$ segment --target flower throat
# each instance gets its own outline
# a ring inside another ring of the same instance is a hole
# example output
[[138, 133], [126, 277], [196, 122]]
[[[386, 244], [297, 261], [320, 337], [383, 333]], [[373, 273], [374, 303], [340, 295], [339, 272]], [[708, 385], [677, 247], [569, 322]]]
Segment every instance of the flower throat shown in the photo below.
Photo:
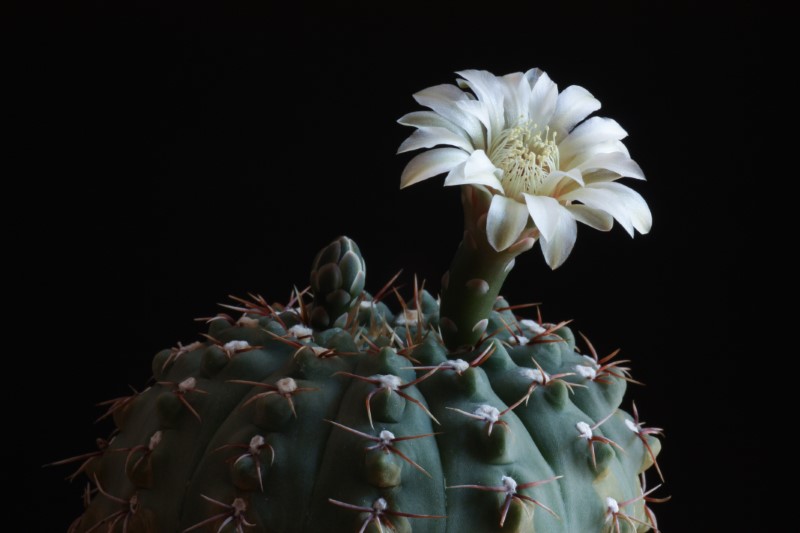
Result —
[[503, 170], [503, 176], [500, 180], [504, 188], [505, 196], [518, 199], [521, 193], [535, 194], [549, 173], [559, 168], [559, 153], [556, 141], [556, 132], [551, 133], [548, 125], [543, 131], [536, 125], [529, 122], [520, 124], [502, 131], [492, 148], [490, 158], [495, 165]]

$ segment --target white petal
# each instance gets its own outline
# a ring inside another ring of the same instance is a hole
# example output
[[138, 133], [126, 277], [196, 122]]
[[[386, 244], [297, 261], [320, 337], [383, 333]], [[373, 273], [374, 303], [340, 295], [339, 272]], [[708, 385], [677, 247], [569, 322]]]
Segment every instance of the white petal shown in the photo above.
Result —
[[592, 208], [581, 204], [572, 204], [565, 207], [577, 221], [585, 224], [595, 229], [602, 231], [609, 231], [613, 225], [613, 217], [606, 212], [601, 210]]
[[493, 132], [496, 133], [500, 130], [493, 130], [492, 118], [488, 106], [483, 102], [476, 100], [462, 100], [457, 103], [458, 107], [464, 114], [475, 118], [483, 125], [487, 133], [486, 138], [487, 139], [486, 143], [482, 148], [491, 144], [491, 136]]
[[423, 89], [413, 95], [414, 99], [422, 105], [429, 107], [424, 101], [428, 100], [432, 100], [436, 102], [443, 101], [448, 101], [453, 102], [468, 98], [467, 94], [455, 85], [451, 84], [440, 84]]
[[501, 78], [505, 94], [504, 100], [505, 120], [506, 126], [527, 120], [528, 116], [531, 93], [531, 87], [523, 73], [514, 73], [506, 75]]
[[550, 121], [556, 108], [558, 93], [557, 85], [553, 82], [545, 72], [541, 74], [532, 89], [529, 105], [528, 120], [544, 128]]
[[559, 138], [565, 138], [571, 129], [591, 113], [599, 109], [601, 105], [599, 101], [590, 94], [587, 90], [579, 86], [573, 85], [566, 88], [559, 94], [555, 112], [553, 118], [550, 122], [551, 128], [557, 132]]
[[475, 70], [467, 70], [455, 72], [466, 81], [458, 80], [460, 86], [468, 86], [485, 106], [488, 112], [490, 120], [490, 131], [499, 131], [503, 126], [504, 113], [503, 112], [503, 99], [504, 95], [497, 77], [487, 71]]
[[547, 264], [553, 269], [558, 268], [567, 258], [573, 249], [577, 235], [577, 225], [570, 212], [563, 207], [559, 205], [560, 209], [555, 228], [551, 239], [540, 239], [542, 250]]
[[514, 243], [519, 237], [527, 222], [529, 215], [526, 205], [501, 195], [494, 195], [488, 212], [486, 230], [489, 243], [497, 251], [503, 251]]
[[584, 183], [581, 170], [577, 168], [574, 168], [567, 171], [561, 171], [559, 170], [550, 172], [537, 189], [537, 193], [543, 196], [547, 196], [558, 197], [559, 189], [562, 189], [562, 180], [566, 180], [573, 181], [583, 187]]
[[419, 104], [430, 108], [452, 123], [466, 131], [474, 144], [481, 143], [484, 136], [481, 124], [473, 116], [467, 115], [458, 107], [457, 102], [470, 99], [468, 95], [453, 85], [445, 84], [426, 88], [413, 95]]
[[452, 168], [445, 180], [444, 186], [457, 186], [470, 184], [475, 185], [485, 185], [503, 193], [503, 188], [496, 175], [498, 171], [486, 155], [482, 150], [476, 150], [462, 163]]
[[615, 181], [621, 179], [621, 176], [617, 173], [612, 171], [604, 170], [596, 170], [594, 171], [583, 173], [584, 181], [586, 185], [594, 183]]
[[458, 134], [466, 135], [465, 131], [440, 115], [432, 111], [415, 111], [407, 114], [400, 118], [397, 122], [403, 125], [417, 127], [441, 127], [447, 129], [452, 132]]
[[602, 117], [592, 117], [579, 125], [564, 139], [558, 143], [559, 152], [562, 164], [569, 166], [569, 162], [580, 154], [594, 145], [611, 141], [618, 141], [624, 138], [627, 134], [615, 120]]
[[524, 73], [524, 77], [527, 81], [531, 90], [538, 80], [544, 73], [541, 69], [537, 68], [532, 68]]
[[536, 226], [539, 230], [543, 239], [551, 240], [557, 230], [559, 219], [562, 215], [563, 208], [558, 201], [553, 198], [545, 196], [539, 196], [523, 193], [528, 210]]
[[616, 140], [612, 140], [586, 146], [581, 152], [574, 154], [568, 159], [561, 157], [561, 164], [572, 167], [581, 165], [587, 162], [593, 157], [600, 154], [607, 154], [618, 153], [630, 158], [629, 151], [622, 141]]
[[397, 153], [401, 153], [414, 150], [421, 148], [430, 148], [439, 145], [448, 145], [463, 149], [468, 153], [473, 151], [473, 147], [465, 135], [460, 135], [441, 127], [432, 126], [428, 127], [422, 126], [411, 134], [399, 147]]
[[634, 228], [643, 234], [648, 232], [652, 224], [652, 216], [646, 203], [640, 195], [631, 189], [621, 184], [614, 182], [602, 182], [591, 184], [562, 196], [561, 200], [577, 200], [590, 207], [607, 212], [616, 219], [629, 235], [633, 236]]
[[440, 148], [424, 152], [414, 157], [406, 166], [401, 177], [401, 189], [450, 170], [454, 167], [468, 158], [468, 154], [462, 150], [454, 148]]
[[630, 219], [634, 228], [642, 234], [648, 233], [652, 226], [652, 215], [648, 205], [644, 199], [639, 193], [628, 187], [622, 184], [614, 182], [608, 183], [599, 183], [592, 185], [592, 188], [597, 188], [611, 191], [616, 194], [622, 199], [630, 215]]
[[584, 162], [580, 164], [579, 168], [586, 173], [596, 170], [608, 170], [616, 173], [623, 177], [630, 177], [636, 179], [644, 180], [645, 178], [642, 170], [636, 162], [626, 155], [619, 152], [614, 152], [610, 153], [600, 153], [594, 155]]

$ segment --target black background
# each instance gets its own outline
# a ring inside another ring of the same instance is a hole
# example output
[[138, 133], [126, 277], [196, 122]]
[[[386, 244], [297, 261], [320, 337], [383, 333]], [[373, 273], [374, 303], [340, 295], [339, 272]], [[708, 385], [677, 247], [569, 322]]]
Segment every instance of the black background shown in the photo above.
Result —
[[[100, 412], [92, 404], [143, 384], [149, 376], [149, 359], [158, 349], [195, 340], [201, 327], [191, 319], [214, 314], [226, 295], [257, 291], [271, 300], [286, 300], [294, 284], [304, 286], [314, 251], [341, 233], [358, 240], [368, 264], [368, 288], [374, 291], [402, 266], [406, 283], [416, 272], [435, 293], [461, 234], [458, 190], [441, 188], [441, 177], [399, 192], [399, 175], [410, 157], [393, 155], [410, 130], [394, 123], [404, 113], [418, 109], [410, 94], [431, 85], [454, 81], [454, 70], [479, 67], [500, 74], [540, 66], [563, 88], [573, 83], [586, 87], [604, 104], [599, 114], [616, 118], [631, 135], [626, 143], [649, 182], [632, 184], [647, 198], [655, 217], [652, 234], [632, 240], [618, 227], [606, 235], [581, 227], [575, 250], [565, 265], [551, 273], [537, 248], [520, 258], [503, 292], [514, 303], [541, 301], [546, 320], [573, 319], [604, 353], [620, 346], [645, 386], [629, 389], [648, 423], [667, 428], [661, 463], [673, 501], [656, 509], [664, 532], [747, 530], [756, 525], [756, 510], [767, 503], [761, 461], [766, 449], [752, 432], [740, 431], [741, 421], [757, 419], [759, 408], [736, 388], [742, 377], [742, 322], [749, 319], [741, 245], [753, 236], [737, 211], [738, 193], [763, 150], [752, 120], [758, 84], [752, 80], [767, 53], [760, 40], [757, 13], [745, 3], [730, 3], [715, 13], [700, 13], [681, 2], [626, 2], [589, 6], [530, 3], [525, 9], [501, 2], [440, 8], [304, 9], [292, 16], [233, 6], [220, 11], [187, 3], [170, 9], [137, 7], [123, 13], [98, 2], [51, 12], [21, 14], [6, 47], [7, 84], [16, 90], [10, 106], [14, 174], [24, 192], [5, 194], [6, 214], [21, 203], [26, 214], [6, 219], [10, 258], [16, 313], [25, 335], [20, 350], [6, 358], [20, 363], [6, 403], [17, 430], [10, 435], [15, 466], [23, 470], [16, 482], [31, 530], [62, 531], [79, 511], [80, 483], [63, 483], [64, 469], [41, 469], [44, 463], [92, 449], [94, 438], [108, 431], [91, 423]], [[746, 490], [747, 505], [732, 511], [730, 498]]]

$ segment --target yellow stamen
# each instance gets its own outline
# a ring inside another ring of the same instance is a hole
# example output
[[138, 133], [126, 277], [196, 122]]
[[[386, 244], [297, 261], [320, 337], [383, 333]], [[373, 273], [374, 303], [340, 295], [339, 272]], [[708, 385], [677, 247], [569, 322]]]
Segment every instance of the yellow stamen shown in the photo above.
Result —
[[510, 128], [503, 130], [491, 147], [489, 157], [496, 166], [504, 171], [501, 181], [507, 197], [519, 199], [521, 193], [535, 194], [549, 173], [559, 168], [559, 151], [556, 142], [556, 131], [551, 133], [548, 125], [542, 130], [535, 124], [528, 122], [522, 122]]

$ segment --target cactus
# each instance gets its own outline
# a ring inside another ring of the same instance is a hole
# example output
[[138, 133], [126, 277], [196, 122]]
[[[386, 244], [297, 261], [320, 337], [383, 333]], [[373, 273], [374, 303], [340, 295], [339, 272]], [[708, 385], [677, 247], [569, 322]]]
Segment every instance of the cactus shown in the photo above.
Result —
[[[73, 525], [71, 531], [90, 531], [100, 525], [113, 531], [218, 531], [233, 531], [254, 525], [257, 531], [358, 531], [366, 524], [370, 531], [593, 531], [606, 521], [612, 497], [620, 513], [641, 524], [653, 523], [653, 516], [641, 494], [639, 475], [654, 463], [660, 442], [633, 417], [618, 409], [630, 377], [623, 361], [599, 357], [587, 340], [588, 356], [576, 352], [576, 340], [568, 326], [518, 318], [504, 298], [496, 299], [481, 338], [472, 349], [449, 353], [438, 332], [439, 305], [428, 292], [415, 287], [414, 296], [393, 314], [382, 299], [358, 290], [349, 303], [322, 296], [355, 285], [364, 286], [364, 262], [354, 242], [342, 236], [316, 258], [311, 282], [319, 287], [312, 300], [301, 292], [285, 306], [267, 304], [263, 298], [241, 299], [229, 307], [243, 314], [237, 321], [222, 313], [212, 320], [204, 341], [161, 351], [152, 360], [154, 383], [142, 392], [106, 404], [117, 429], [100, 454], [92, 455], [81, 468], [97, 489], [83, 515]], [[314, 316], [345, 308], [345, 317], [338, 326], [313, 328]]]
[[[512, 306], [498, 293], [517, 256], [545, 236], [530, 220], [515, 229], [511, 239], [487, 220], [495, 206], [492, 193], [479, 187], [463, 187], [466, 232], [449, 272], [443, 277], [441, 302], [414, 281], [412, 295], [405, 301], [391, 280], [373, 295], [365, 291], [366, 266], [358, 246], [348, 237], [338, 238], [318, 253], [312, 264], [309, 290], [295, 290], [289, 303], [276, 304], [254, 294], [225, 305], [226, 311], [208, 320], [208, 330], [200, 340], [158, 352], [152, 360], [153, 383], [142, 391], [103, 403], [116, 428], [108, 439], [99, 439], [97, 451], [57, 463], [80, 462], [77, 472], [90, 480], [84, 495], [85, 510], [68, 531], [179, 532], [425, 532], [498, 531], [560, 533], [658, 531], [650, 504], [658, 501], [645, 486], [645, 471], [652, 466], [663, 480], [656, 458], [660, 450], [659, 429], [642, 426], [634, 404], [631, 415], [619, 408], [631, 377], [625, 360], [599, 355], [585, 336], [579, 344], [567, 321], [552, 323], [516, 315], [528, 306]], [[551, 244], [542, 243], [549, 261], [561, 261]], [[386, 304], [397, 295], [397, 305]]]

